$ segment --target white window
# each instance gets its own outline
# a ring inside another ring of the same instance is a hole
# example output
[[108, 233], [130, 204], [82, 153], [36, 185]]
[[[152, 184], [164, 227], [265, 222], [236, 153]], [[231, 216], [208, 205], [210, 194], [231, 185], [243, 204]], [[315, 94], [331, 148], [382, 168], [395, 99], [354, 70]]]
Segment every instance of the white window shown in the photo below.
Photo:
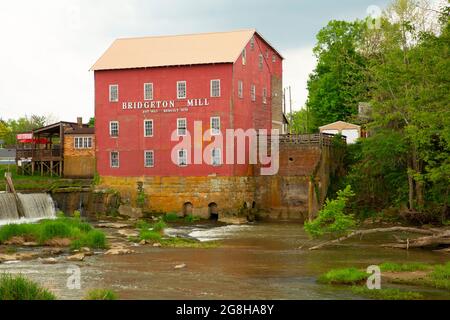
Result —
[[180, 149], [178, 152], [178, 165], [181, 166], [187, 166], [187, 150], [183, 149]]
[[153, 83], [145, 83], [144, 86], [144, 100], [153, 100]]
[[265, 88], [263, 88], [263, 103], [266, 104], [267, 102], [267, 89]]
[[114, 151], [110, 153], [110, 164], [111, 168], [119, 168], [119, 152]]
[[220, 117], [211, 117], [210, 120], [211, 133], [213, 136], [220, 135], [221, 133], [221, 128]]
[[109, 101], [112, 102], [118, 102], [119, 100], [119, 86], [117, 85], [110, 85], [109, 88]]
[[187, 96], [186, 81], [178, 81], [177, 84], [177, 99], [186, 99]]
[[213, 148], [211, 152], [211, 162], [213, 166], [219, 166], [222, 164], [222, 160], [221, 149], [217, 148]]
[[253, 36], [250, 41], [250, 46], [253, 51], [255, 47], [255, 39]]
[[269, 51], [266, 49], [265, 57], [268, 59], [269, 57]]
[[220, 97], [221, 95], [221, 91], [220, 80], [211, 80], [211, 85], [210, 83], [211, 91], [211, 97]]
[[246, 65], [246, 49], [244, 49], [242, 53], [242, 65]]
[[244, 81], [240, 80], [238, 82], [238, 94], [239, 98], [243, 98], [243, 82]]
[[263, 66], [264, 58], [262, 54], [260, 54], [259, 57], [259, 69], [262, 70], [263, 68]]
[[274, 53], [272, 56], [272, 62], [275, 63], [276, 61], [276, 56]]
[[75, 137], [74, 141], [74, 145], [75, 149], [91, 149], [92, 147], [92, 137]]
[[177, 135], [180, 136], [186, 136], [187, 132], [187, 123], [186, 118], [181, 118], [177, 119]]
[[117, 121], [111, 121], [110, 124], [110, 136], [113, 137], [118, 137], [119, 135], [119, 122]]
[[144, 137], [153, 137], [153, 120], [144, 120]]
[[154, 151], [150, 150], [152, 151], [145, 151], [145, 167], [150, 168], [150, 167], [154, 167]]
[[256, 87], [257, 86], [253, 85], [251, 87], [251, 99], [252, 101], [256, 101]]

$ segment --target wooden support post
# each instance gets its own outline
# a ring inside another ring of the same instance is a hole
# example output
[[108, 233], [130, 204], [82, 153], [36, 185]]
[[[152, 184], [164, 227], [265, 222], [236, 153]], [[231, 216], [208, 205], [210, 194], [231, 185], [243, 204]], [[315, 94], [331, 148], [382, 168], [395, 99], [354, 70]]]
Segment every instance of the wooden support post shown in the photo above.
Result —
[[310, 222], [314, 219], [314, 180], [313, 182], [311, 178], [309, 181], [308, 196], [308, 218]]
[[53, 177], [53, 160], [51, 160], [50, 163], [50, 176]]

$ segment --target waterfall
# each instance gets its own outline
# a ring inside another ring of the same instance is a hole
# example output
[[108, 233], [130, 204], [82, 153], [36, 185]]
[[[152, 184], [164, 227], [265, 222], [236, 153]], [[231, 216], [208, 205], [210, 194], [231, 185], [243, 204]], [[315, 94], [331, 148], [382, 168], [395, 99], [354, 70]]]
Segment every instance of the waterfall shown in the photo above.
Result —
[[13, 194], [5, 193], [0, 193], [0, 220], [15, 220], [19, 219], [19, 216], [16, 202], [15, 198]]
[[22, 207], [24, 211], [25, 218], [30, 219], [47, 218], [51, 218], [55, 217], [55, 208], [54, 203], [50, 195], [46, 194], [18, 194]]
[[35, 222], [44, 219], [51, 219], [56, 217], [54, 202], [49, 194], [17, 194], [19, 200], [25, 216], [19, 219], [19, 212], [15, 196], [9, 193], [0, 193], [0, 225], [19, 223]]

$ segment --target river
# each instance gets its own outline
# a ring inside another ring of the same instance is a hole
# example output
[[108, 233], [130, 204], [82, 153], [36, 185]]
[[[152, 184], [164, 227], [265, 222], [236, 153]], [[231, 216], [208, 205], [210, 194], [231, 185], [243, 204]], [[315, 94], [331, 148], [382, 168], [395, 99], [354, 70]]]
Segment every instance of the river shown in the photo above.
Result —
[[[316, 277], [332, 268], [351, 267], [363, 268], [385, 262], [409, 262], [444, 263], [448, 261], [448, 256], [423, 250], [404, 251], [395, 249], [385, 249], [378, 246], [379, 238], [374, 237], [340, 246], [316, 251], [307, 251], [308, 239], [301, 225], [288, 223], [234, 226], [217, 226], [206, 224], [190, 227], [181, 227], [169, 229], [169, 233], [183, 233], [203, 240], [220, 239], [222, 244], [219, 248], [201, 249], [155, 248], [151, 246], [136, 246], [136, 254], [120, 256], [96, 255], [76, 264], [81, 268], [81, 289], [69, 290], [66, 285], [68, 277], [67, 268], [72, 264], [63, 260], [57, 265], [44, 265], [37, 261], [21, 262], [10, 264], [0, 264], [0, 272], [22, 273], [46, 286], [63, 299], [81, 299], [90, 288], [106, 288], [114, 290], [121, 299], [362, 299], [363, 297], [353, 295], [349, 288], [316, 284]], [[407, 287], [424, 293], [428, 299], [450, 299], [450, 293], [432, 289]], [[174, 266], [186, 263], [186, 268], [175, 271]]]

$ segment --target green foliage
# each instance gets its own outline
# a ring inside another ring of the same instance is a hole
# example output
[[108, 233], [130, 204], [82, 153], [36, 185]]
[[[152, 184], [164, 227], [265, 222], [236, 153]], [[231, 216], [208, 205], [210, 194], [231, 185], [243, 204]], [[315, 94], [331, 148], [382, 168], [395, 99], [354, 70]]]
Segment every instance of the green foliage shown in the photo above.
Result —
[[288, 117], [291, 125], [290, 126], [292, 129], [292, 133], [295, 134], [304, 134], [313, 133], [314, 129], [313, 125], [313, 121], [311, 111], [310, 113], [308, 109], [301, 109], [303, 110], [292, 112], [294, 113], [288, 114]]
[[432, 267], [431, 266], [421, 263], [416, 262], [410, 263], [400, 264], [388, 262], [387, 262], [380, 265], [380, 268], [382, 272], [406, 272], [423, 271], [428, 270]]
[[366, 281], [369, 275], [365, 272], [359, 270], [355, 268], [348, 268], [346, 269], [337, 269], [331, 270], [325, 274], [319, 277], [317, 281], [324, 284], [345, 285], [353, 285], [362, 283]]
[[176, 237], [170, 237], [172, 238], [161, 239], [160, 243], [165, 247], [182, 248], [189, 248], [208, 249], [215, 248], [219, 247], [220, 243], [215, 241], [201, 242], [197, 240], [193, 239], [180, 238]]
[[44, 288], [20, 275], [18, 276], [14, 276], [7, 274], [2, 274], [0, 277], [0, 300], [56, 300], [55, 296], [51, 292]]
[[167, 225], [164, 221], [160, 220], [162, 221], [159, 221], [153, 224], [151, 228], [154, 230], [152, 231], [158, 232], [162, 232], [166, 227], [167, 229]]
[[147, 230], [151, 228], [151, 226], [148, 222], [143, 220], [139, 220], [139, 222], [138, 220], [135, 226], [139, 229], [143, 229]]
[[435, 267], [434, 271], [430, 274], [430, 277], [435, 287], [450, 290], [450, 261], [448, 264], [442, 265], [435, 266]]
[[344, 233], [345, 233], [356, 225], [353, 215], [346, 214], [345, 209], [349, 199], [355, 195], [349, 185], [343, 190], [339, 191], [337, 194], [337, 199], [331, 200], [327, 199], [325, 206], [319, 213], [317, 218], [311, 222], [306, 222], [304, 227], [306, 232], [312, 237], [316, 238], [328, 234], [338, 235]]
[[52, 120], [45, 116], [32, 115], [31, 117], [26, 116], [16, 119], [11, 119], [7, 121], [0, 120], [0, 139], [4, 140], [6, 145], [16, 145], [16, 135], [20, 133], [26, 133], [30, 132], [35, 129], [42, 127], [49, 123]]
[[424, 298], [422, 294], [416, 292], [406, 291], [402, 291], [398, 289], [392, 289], [392, 288], [376, 290], [371, 290], [366, 287], [358, 287], [356, 286], [352, 288], [352, 292], [357, 295], [361, 295], [367, 297], [371, 299], [382, 300], [421, 300]]
[[43, 220], [35, 224], [14, 224], [2, 226], [0, 229], [0, 243], [3, 243], [13, 237], [20, 236], [30, 241], [36, 241], [41, 244], [43, 244], [49, 240], [57, 238], [67, 238], [72, 240], [71, 248], [76, 248], [87, 247], [99, 249], [107, 247], [107, 241], [104, 233], [98, 230], [93, 229], [91, 225], [78, 219], [60, 217], [54, 220]]
[[90, 118], [88, 123], [89, 127], [94, 128], [95, 126], [95, 117], [92, 117]]
[[140, 240], [158, 241], [162, 239], [161, 233], [151, 230], [141, 230], [140, 233]]
[[179, 218], [177, 214], [175, 213], [167, 213], [163, 216], [163, 220], [166, 222], [174, 222], [179, 220]]
[[184, 221], [187, 223], [193, 223], [197, 222], [201, 220], [200, 217], [195, 216], [191, 214], [190, 214], [188, 215], [184, 218]]
[[86, 298], [85, 296], [85, 300], [117, 300], [117, 294], [111, 290], [103, 289], [93, 289], [88, 292]]
[[358, 49], [358, 45], [362, 39], [366, 25], [364, 21], [349, 22], [333, 20], [317, 34], [317, 44], [314, 50], [318, 63], [316, 68], [309, 78], [308, 87], [309, 94], [307, 104], [312, 116], [314, 123], [312, 127], [314, 128], [340, 120], [347, 120], [358, 112], [358, 103], [368, 100], [367, 61]]
[[146, 195], [144, 191], [143, 190], [138, 192], [136, 201], [139, 208], [143, 208], [145, 206], [146, 200]]

